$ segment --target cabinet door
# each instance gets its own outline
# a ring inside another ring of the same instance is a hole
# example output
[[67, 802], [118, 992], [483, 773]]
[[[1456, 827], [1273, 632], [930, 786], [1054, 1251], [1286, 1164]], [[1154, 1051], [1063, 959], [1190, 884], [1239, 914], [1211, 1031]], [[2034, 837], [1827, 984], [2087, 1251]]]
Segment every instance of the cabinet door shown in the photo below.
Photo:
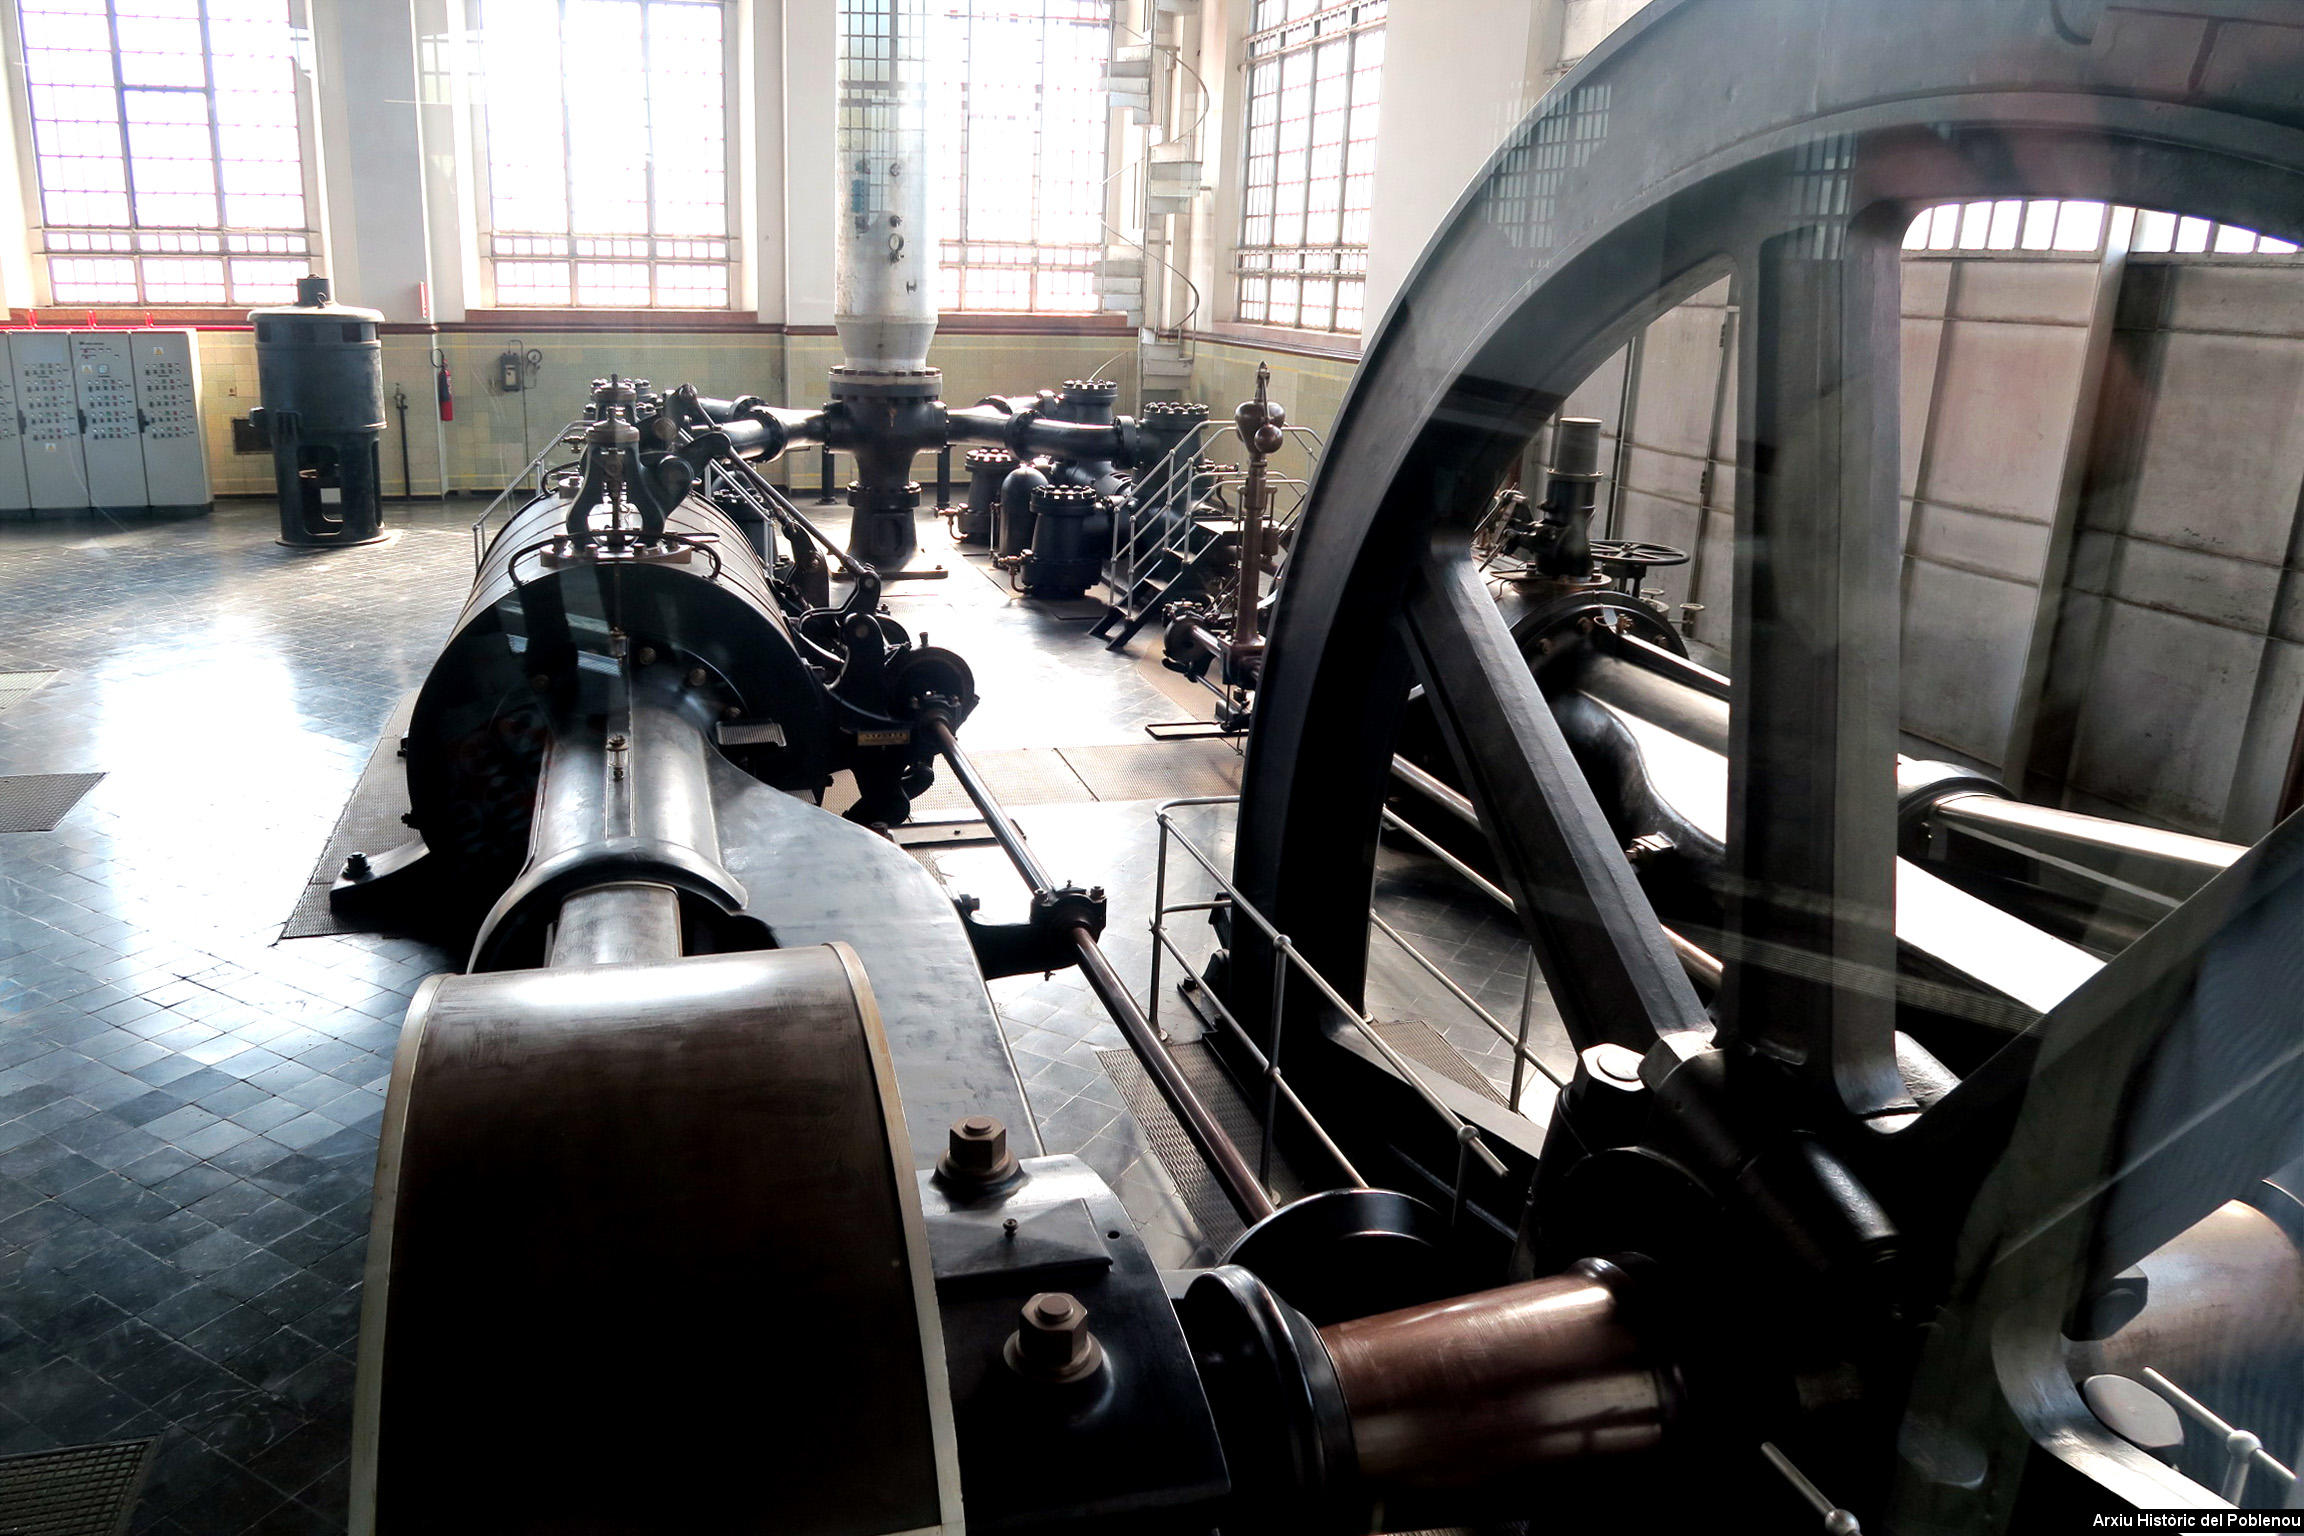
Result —
[[205, 435], [200, 411], [194, 332], [186, 330], [142, 330], [132, 333], [136, 398], [142, 419], [142, 451], [149, 502], [156, 507], [205, 507], [211, 503]]
[[71, 337], [76, 393], [82, 420], [83, 448], [91, 505], [109, 508], [140, 508], [147, 505], [141, 421], [136, 400], [135, 363], [130, 336], [123, 332], [74, 332]]
[[30, 505], [41, 510], [80, 509], [94, 505], [89, 495], [82, 452], [79, 409], [69, 340], [65, 334], [18, 330], [9, 339]]
[[19, 516], [29, 513], [31, 506], [22, 441], [22, 425], [19, 414], [14, 371], [8, 360], [6, 333], [0, 333], [0, 517]]

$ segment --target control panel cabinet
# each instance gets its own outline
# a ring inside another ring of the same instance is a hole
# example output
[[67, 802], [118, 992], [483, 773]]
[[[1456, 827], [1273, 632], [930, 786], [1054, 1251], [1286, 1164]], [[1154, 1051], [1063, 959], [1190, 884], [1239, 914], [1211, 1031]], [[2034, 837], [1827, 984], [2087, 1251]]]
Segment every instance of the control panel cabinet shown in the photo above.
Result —
[[126, 332], [81, 332], [70, 337], [87, 485], [88, 506], [109, 510], [140, 508], [147, 505], [141, 425], [137, 406], [131, 340]]
[[92, 510], [202, 513], [213, 509], [204, 427], [200, 414], [195, 334], [183, 329], [98, 330], [24, 329], [0, 333], [0, 519]]
[[136, 402], [141, 416], [143, 461], [149, 504], [156, 510], [190, 513], [209, 510], [212, 500], [206, 442], [200, 406], [193, 333], [186, 330], [140, 330], [133, 333]]
[[16, 390], [30, 507], [35, 511], [72, 511], [92, 507], [83, 452], [77, 389], [69, 334], [18, 330], [8, 337]]
[[0, 333], [0, 519], [25, 519], [32, 515], [22, 439], [23, 426], [19, 411], [15, 376], [8, 354], [5, 335]]

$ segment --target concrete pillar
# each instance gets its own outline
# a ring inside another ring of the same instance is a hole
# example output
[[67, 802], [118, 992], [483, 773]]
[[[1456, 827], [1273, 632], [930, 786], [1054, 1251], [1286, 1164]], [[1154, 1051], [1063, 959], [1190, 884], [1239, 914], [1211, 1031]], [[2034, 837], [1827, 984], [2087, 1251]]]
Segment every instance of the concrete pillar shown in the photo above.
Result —
[[318, 58], [318, 97], [327, 247], [338, 300], [381, 310], [390, 322], [413, 322], [420, 318], [419, 286], [432, 278], [424, 138], [419, 116], [415, 18], [409, 0], [313, 0], [312, 11]]
[[731, 145], [731, 178], [740, 191], [737, 239], [743, 261], [736, 307], [753, 309], [763, 323], [777, 323], [787, 319], [787, 164], [785, 7], [781, 0], [743, 0], [729, 14], [737, 32], [738, 67], [734, 95], [740, 104], [739, 129]]
[[834, 310], [834, 244], [831, 223], [835, 209], [834, 136], [836, 126], [838, 5], [818, 2], [781, 5], [783, 79], [782, 132], [783, 193], [777, 234], [783, 246], [783, 317], [792, 325], [830, 326]]

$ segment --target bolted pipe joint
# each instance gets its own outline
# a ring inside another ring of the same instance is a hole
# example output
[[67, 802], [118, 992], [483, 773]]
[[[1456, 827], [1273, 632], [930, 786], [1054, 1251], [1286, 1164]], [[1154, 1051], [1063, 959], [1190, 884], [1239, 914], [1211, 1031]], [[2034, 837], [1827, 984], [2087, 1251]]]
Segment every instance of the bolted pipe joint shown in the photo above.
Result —
[[1088, 1313], [1085, 1306], [1067, 1292], [1034, 1294], [1022, 1307], [1018, 1331], [1009, 1337], [1004, 1347], [1004, 1358], [1009, 1367], [1029, 1380], [1058, 1385], [1080, 1382], [1099, 1374], [1106, 1362], [1102, 1345], [1086, 1325]]

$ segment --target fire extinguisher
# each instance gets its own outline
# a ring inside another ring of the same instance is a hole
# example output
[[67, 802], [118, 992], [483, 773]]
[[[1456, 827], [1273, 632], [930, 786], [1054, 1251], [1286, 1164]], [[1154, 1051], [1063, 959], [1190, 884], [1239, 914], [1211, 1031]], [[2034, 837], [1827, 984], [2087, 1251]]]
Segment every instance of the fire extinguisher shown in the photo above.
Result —
[[451, 373], [443, 355], [435, 351], [433, 360], [436, 371], [438, 415], [442, 422], [454, 421], [454, 402]]

